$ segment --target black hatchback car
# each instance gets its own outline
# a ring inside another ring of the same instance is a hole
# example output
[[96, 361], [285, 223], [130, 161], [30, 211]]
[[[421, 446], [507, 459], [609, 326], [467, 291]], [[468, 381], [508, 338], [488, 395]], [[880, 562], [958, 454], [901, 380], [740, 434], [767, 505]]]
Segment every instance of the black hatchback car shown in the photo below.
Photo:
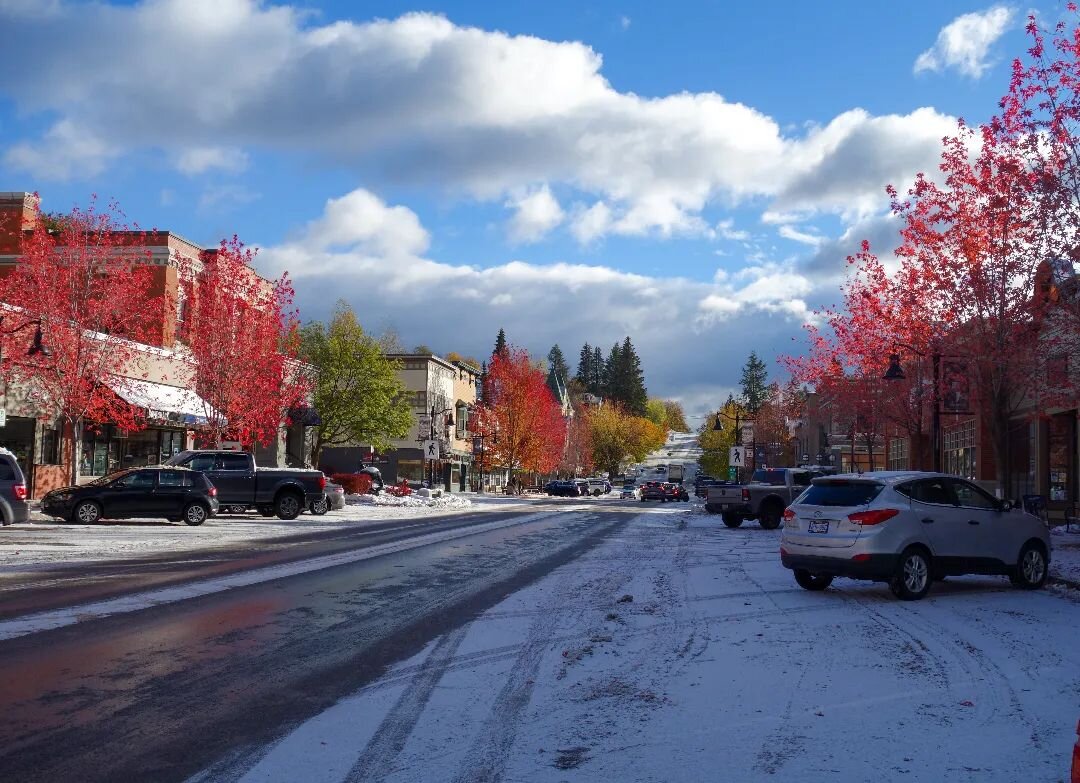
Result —
[[83, 524], [92, 524], [106, 518], [164, 518], [170, 521], [182, 521], [196, 527], [218, 512], [217, 490], [203, 473], [179, 467], [158, 466], [121, 471], [78, 487], [67, 487], [49, 492], [42, 500], [43, 512], [51, 516]]

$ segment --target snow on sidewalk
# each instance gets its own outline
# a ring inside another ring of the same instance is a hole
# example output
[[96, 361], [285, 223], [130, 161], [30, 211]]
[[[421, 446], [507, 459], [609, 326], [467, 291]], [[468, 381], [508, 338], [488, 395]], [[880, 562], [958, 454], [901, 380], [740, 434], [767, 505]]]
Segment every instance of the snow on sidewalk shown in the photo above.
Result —
[[1080, 590], [1080, 527], [1073, 525], [1068, 533], [1063, 525], [1051, 529], [1051, 543], [1052, 549], [1050, 571], [1050, 578]]
[[305, 533], [334, 530], [396, 520], [417, 520], [457, 513], [506, 511], [526, 507], [528, 501], [518, 498], [469, 499], [458, 496], [444, 496], [429, 504], [384, 502], [350, 505], [322, 516], [303, 514], [295, 520], [287, 521], [252, 514], [222, 515], [197, 527], [157, 519], [108, 521], [91, 526], [60, 523], [36, 511], [30, 523], [0, 527], [0, 574], [67, 563], [127, 559], [179, 552], [203, 551], [250, 545]]
[[1080, 708], [1080, 650], [1076, 628], [1077, 602], [1072, 590], [1019, 591], [1002, 578], [966, 577], [935, 584], [927, 599], [916, 603], [897, 602], [883, 585], [842, 580], [820, 594], [801, 590], [777, 559], [779, 533], [750, 525], [730, 531], [695, 508], [651, 506], [597, 548], [488, 610], [468, 625], [431, 642], [427, 649], [230, 771], [248, 782], [361, 780], [376, 772], [385, 781], [696, 781], [823, 780], [996, 781], [1065, 779]]

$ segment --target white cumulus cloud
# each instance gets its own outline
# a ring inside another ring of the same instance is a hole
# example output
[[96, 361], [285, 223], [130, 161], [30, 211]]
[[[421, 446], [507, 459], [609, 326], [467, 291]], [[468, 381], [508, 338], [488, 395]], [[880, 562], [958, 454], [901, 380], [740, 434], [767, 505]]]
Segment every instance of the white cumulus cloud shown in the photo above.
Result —
[[1004, 33], [1012, 22], [1014, 15], [1012, 9], [1005, 6], [997, 5], [983, 11], [963, 14], [941, 29], [934, 45], [919, 55], [914, 64], [914, 72], [931, 71], [939, 72], [947, 68], [953, 68], [962, 74], [978, 80], [990, 66], [990, 48]]
[[546, 184], [541, 187], [521, 195], [508, 201], [506, 206], [516, 211], [509, 223], [508, 230], [511, 240], [518, 243], [529, 243], [539, 241], [563, 221], [564, 213], [559, 203]]

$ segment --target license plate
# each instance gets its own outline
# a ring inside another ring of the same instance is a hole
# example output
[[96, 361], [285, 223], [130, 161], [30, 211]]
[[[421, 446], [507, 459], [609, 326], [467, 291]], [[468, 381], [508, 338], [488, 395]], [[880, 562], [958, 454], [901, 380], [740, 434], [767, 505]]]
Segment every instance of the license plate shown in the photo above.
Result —
[[829, 520], [813, 520], [809, 522], [809, 533], [817, 533], [824, 534], [828, 532], [829, 526]]

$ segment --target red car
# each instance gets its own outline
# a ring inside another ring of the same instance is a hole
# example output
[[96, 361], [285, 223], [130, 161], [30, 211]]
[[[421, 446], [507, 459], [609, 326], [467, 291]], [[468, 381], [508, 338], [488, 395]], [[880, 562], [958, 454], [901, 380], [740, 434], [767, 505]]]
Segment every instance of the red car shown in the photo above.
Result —
[[666, 482], [663, 486], [665, 491], [666, 499], [674, 502], [679, 501], [689, 502], [689, 496], [688, 492], [682, 485], [671, 482]]

